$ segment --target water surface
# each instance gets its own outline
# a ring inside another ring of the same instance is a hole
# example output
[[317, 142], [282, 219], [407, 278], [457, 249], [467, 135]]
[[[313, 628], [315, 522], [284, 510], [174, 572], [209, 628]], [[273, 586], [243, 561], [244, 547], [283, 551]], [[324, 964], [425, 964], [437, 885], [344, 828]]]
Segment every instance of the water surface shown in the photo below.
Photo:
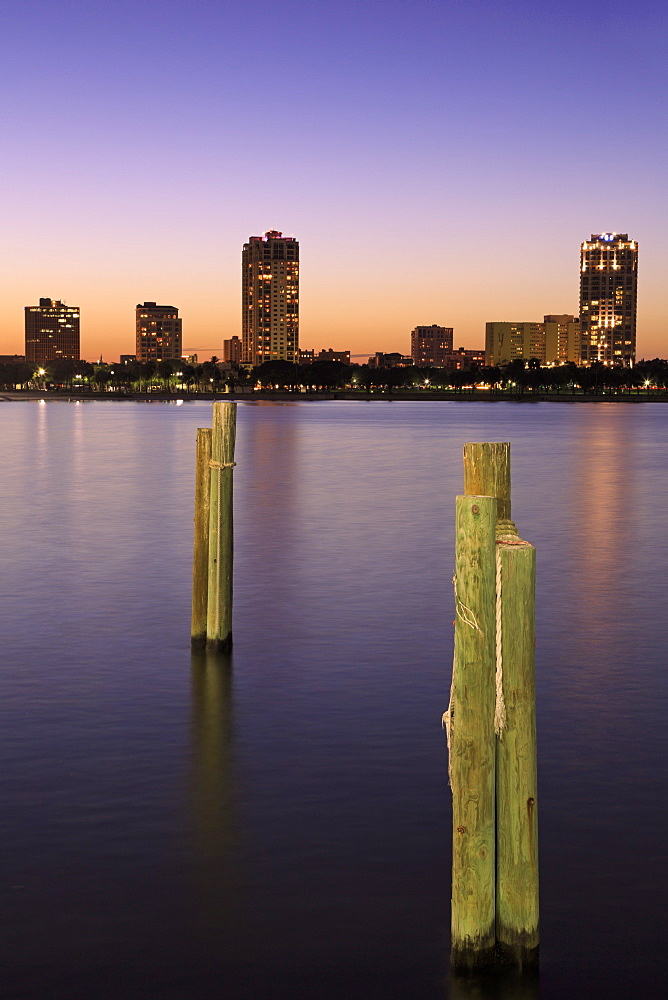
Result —
[[[666, 667], [668, 534], [666, 530], [668, 411], [660, 405], [408, 402], [240, 403], [238, 412], [234, 648], [229, 664], [191, 656], [189, 642], [195, 428], [211, 424], [209, 403], [51, 402], [0, 403], [2, 694], [0, 698], [3, 1000], [166, 1000], [338, 998], [530, 998], [653, 996], [662, 980], [666, 871], [668, 681]], [[448, 980], [450, 817], [446, 754], [440, 719], [448, 698], [452, 653], [454, 496], [462, 490], [461, 448], [467, 440], [512, 441], [513, 515], [522, 534], [537, 546], [539, 773], [542, 944], [540, 983], [483, 983], [477, 993]]]

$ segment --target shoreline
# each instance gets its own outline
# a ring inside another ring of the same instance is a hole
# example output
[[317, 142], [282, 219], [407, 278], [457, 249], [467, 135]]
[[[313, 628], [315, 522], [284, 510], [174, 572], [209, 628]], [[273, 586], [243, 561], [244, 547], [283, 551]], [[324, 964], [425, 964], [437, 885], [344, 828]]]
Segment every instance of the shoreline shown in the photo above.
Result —
[[258, 402], [325, 402], [334, 400], [370, 402], [437, 401], [501, 403], [508, 402], [528, 404], [542, 402], [567, 403], [668, 403], [668, 390], [642, 394], [590, 393], [565, 394], [551, 393], [494, 393], [486, 391], [470, 392], [425, 391], [392, 393], [382, 392], [365, 393], [337, 390], [319, 393], [297, 393], [274, 391], [219, 393], [164, 392], [134, 393], [89, 392], [84, 393], [44, 390], [27, 390], [23, 391], [0, 391], [0, 402], [42, 401], [81, 402], [85, 401], [134, 402], [181, 402], [226, 400], [251, 403]]

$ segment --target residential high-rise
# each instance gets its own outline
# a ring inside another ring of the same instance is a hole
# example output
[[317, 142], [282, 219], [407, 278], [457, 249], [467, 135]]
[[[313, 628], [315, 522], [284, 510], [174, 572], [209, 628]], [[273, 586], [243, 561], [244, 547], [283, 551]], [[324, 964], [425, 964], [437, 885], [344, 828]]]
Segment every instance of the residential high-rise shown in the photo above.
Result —
[[446, 328], [434, 324], [430, 326], [418, 326], [411, 332], [411, 352], [413, 364], [417, 366], [431, 366], [442, 367], [446, 365], [453, 348], [453, 328]]
[[242, 361], [242, 341], [237, 335], [233, 335], [231, 338], [223, 340], [223, 361], [238, 364]]
[[628, 234], [609, 233], [591, 234], [590, 240], [581, 243], [580, 270], [580, 316], [582, 343], [582, 360], [586, 365], [599, 360], [607, 365], [618, 364], [629, 367], [635, 364], [638, 248], [637, 242], [629, 239]]
[[38, 306], [25, 306], [25, 353], [26, 361], [40, 363], [44, 363], [59, 359], [80, 360], [80, 307], [69, 307], [60, 301], [47, 298], [40, 298]]
[[299, 327], [299, 243], [293, 237], [284, 237], [281, 232], [271, 230], [260, 236], [251, 236], [242, 250], [242, 364], [257, 365], [269, 360], [285, 360], [295, 363], [299, 361], [298, 331]]
[[141, 361], [181, 360], [182, 352], [182, 321], [178, 315], [178, 309], [170, 305], [159, 305], [154, 302], [145, 302], [136, 306], [136, 360]]

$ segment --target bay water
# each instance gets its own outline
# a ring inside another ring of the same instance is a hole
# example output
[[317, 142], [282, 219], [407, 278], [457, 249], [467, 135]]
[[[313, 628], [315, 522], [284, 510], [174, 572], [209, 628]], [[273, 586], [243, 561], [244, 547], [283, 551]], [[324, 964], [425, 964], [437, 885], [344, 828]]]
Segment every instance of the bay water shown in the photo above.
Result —
[[[234, 651], [227, 660], [191, 654], [189, 638], [195, 429], [212, 423], [207, 403], [0, 402], [0, 842], [2, 846], [0, 997], [4, 1000], [201, 1000], [529, 998], [661, 997], [665, 982], [668, 796], [668, 409], [656, 403], [240, 402], [235, 481], [235, 576]], [[467, 984], [449, 979], [450, 797], [441, 716], [447, 705], [452, 664], [454, 496], [462, 491], [462, 444], [488, 440], [511, 441], [513, 516], [522, 535], [537, 547], [537, 661], [542, 969], [538, 980], [498, 977]]]

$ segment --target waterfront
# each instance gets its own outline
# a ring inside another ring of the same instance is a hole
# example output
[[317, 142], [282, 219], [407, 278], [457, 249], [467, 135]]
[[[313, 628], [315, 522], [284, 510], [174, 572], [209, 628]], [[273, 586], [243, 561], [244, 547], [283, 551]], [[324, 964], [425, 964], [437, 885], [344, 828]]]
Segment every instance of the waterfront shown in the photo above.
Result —
[[446, 754], [439, 718], [447, 703], [452, 654], [454, 495], [461, 491], [461, 446], [467, 439], [512, 441], [513, 513], [521, 531], [538, 549], [538, 686], [542, 949], [540, 998], [651, 995], [662, 971], [663, 900], [667, 884], [662, 838], [667, 815], [665, 621], [667, 542], [664, 519], [668, 433], [662, 407], [428, 403], [241, 403], [237, 446], [235, 640], [231, 674], [189, 655], [191, 524], [195, 428], [211, 423], [209, 403], [49, 402], [2, 405], [3, 532], [2, 571], [3, 692], [1, 697], [4, 1000], [140, 997], [181, 1000], [215, 997], [425, 998], [447, 997], [450, 833]]

